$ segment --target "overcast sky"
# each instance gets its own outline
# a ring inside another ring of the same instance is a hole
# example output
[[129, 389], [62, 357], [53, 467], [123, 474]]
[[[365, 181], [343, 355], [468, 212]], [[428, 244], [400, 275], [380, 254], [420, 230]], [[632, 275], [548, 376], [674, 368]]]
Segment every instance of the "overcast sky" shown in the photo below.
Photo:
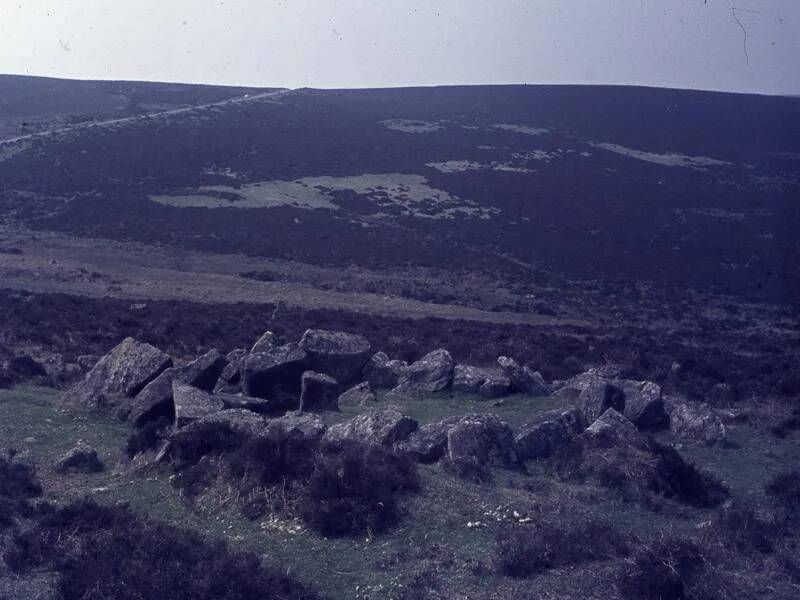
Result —
[[80, 78], [153, 80], [291, 87], [374, 87], [412, 85], [510, 83], [615, 83], [800, 95], [800, 0], [615, 0], [101, 0], [0, 0], [0, 72]]

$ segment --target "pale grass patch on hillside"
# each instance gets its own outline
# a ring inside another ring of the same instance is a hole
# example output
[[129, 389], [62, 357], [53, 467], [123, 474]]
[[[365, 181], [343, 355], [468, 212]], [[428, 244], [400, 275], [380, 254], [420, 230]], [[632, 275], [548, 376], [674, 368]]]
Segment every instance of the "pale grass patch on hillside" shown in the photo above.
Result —
[[413, 174], [389, 173], [385, 174], [367, 174], [340, 177], [334, 176], [309, 177], [291, 181], [276, 180], [248, 184], [238, 188], [227, 186], [205, 186], [198, 188], [198, 194], [154, 195], [149, 198], [154, 202], [180, 208], [221, 208], [225, 207], [246, 209], [269, 208], [285, 206], [311, 210], [324, 209], [335, 211], [342, 210], [335, 197], [335, 192], [351, 192], [368, 197], [379, 208], [396, 206], [403, 209], [402, 215], [432, 219], [447, 219], [459, 216], [487, 219], [496, 211], [480, 207], [476, 203], [431, 186], [424, 176]]
[[5, 144], [0, 144], [0, 162], [5, 161], [32, 148], [32, 143], [28, 141], [22, 141], [17, 143]]
[[704, 170], [708, 167], [721, 167], [730, 165], [731, 163], [724, 161], [706, 157], [698, 156], [691, 156], [675, 153], [671, 153], [661, 154], [628, 148], [617, 144], [588, 142], [590, 146], [639, 160], [665, 166], [689, 168], [697, 170]]
[[499, 130], [510, 131], [523, 134], [535, 136], [543, 135], [550, 132], [550, 128], [537, 127], [533, 127], [525, 125], [502, 123], [492, 125], [494, 128]]
[[398, 119], [389, 119], [382, 122], [388, 129], [405, 133], [415, 134], [424, 133], [431, 133], [439, 131], [445, 128], [440, 123], [416, 120], [404, 119], [396, 118]]

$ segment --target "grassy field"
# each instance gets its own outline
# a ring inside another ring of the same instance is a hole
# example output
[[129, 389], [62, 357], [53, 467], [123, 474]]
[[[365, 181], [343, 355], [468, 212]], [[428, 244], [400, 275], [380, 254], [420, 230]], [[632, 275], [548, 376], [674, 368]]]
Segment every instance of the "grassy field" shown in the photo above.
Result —
[[[252, 523], [241, 516], [232, 498], [225, 498], [224, 490], [191, 506], [171, 486], [168, 472], [133, 472], [124, 455], [125, 441], [131, 430], [126, 424], [68, 411], [58, 406], [58, 392], [47, 389], [0, 390], [0, 446], [17, 449], [23, 459], [37, 463], [48, 499], [60, 504], [85, 495], [105, 503], [124, 502], [140, 514], [200, 531], [211, 537], [225, 539], [234, 547], [253, 551], [337, 599], [397, 597], [401, 587], [418, 575], [466, 598], [557, 597], [562, 594], [604, 597], [604, 590], [580, 588], [590, 580], [580, 570], [612, 568], [604, 563], [551, 572], [532, 580], [516, 581], [488, 573], [493, 539], [501, 526], [541, 520], [578, 520], [599, 516], [643, 537], [667, 531], [686, 530], [709, 518], [710, 512], [689, 509], [657, 514], [593, 486], [564, 484], [550, 478], [539, 464], [528, 464], [528, 473], [495, 470], [493, 482], [480, 485], [459, 480], [435, 465], [421, 468], [422, 492], [406, 500], [406, 517], [397, 528], [376, 538], [325, 539], [295, 523], [270, 519]], [[731, 444], [725, 447], [682, 447], [684, 455], [721, 476], [730, 486], [735, 497], [756, 493], [776, 472], [800, 464], [800, 446], [796, 436], [782, 440], [770, 438], [743, 424], [731, 429]], [[393, 403], [404, 412], [424, 422], [459, 413], [493, 412], [517, 426], [536, 411], [552, 408], [551, 401], [513, 397], [496, 406], [484, 400], [441, 396]], [[53, 461], [81, 440], [95, 447], [108, 468], [93, 475], [59, 475], [52, 471]], [[334, 420], [350, 417], [359, 409], [347, 406]]]

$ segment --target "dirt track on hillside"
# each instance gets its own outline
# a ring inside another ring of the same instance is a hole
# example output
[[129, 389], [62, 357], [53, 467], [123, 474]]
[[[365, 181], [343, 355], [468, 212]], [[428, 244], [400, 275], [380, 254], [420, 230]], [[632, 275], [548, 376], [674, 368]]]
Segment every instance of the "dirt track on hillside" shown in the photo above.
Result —
[[245, 256], [198, 253], [178, 253], [172, 249], [94, 239], [73, 238], [60, 235], [20, 235], [6, 232], [7, 245], [22, 250], [21, 254], [0, 253], [0, 280], [3, 288], [42, 293], [63, 293], [81, 296], [123, 298], [134, 300], [187, 300], [206, 303], [284, 303], [306, 309], [325, 308], [409, 318], [435, 317], [493, 323], [512, 323], [547, 326], [588, 326], [588, 322], [527, 313], [491, 312], [457, 305], [435, 304], [401, 297], [355, 292], [331, 291], [294, 283], [256, 281], [238, 276], [239, 272], [257, 270], [269, 265], [269, 261]]

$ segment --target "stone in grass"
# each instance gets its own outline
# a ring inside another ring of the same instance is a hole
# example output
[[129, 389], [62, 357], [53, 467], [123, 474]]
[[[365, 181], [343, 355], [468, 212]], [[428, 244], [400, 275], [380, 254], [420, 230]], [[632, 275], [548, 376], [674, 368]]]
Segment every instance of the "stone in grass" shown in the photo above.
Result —
[[373, 392], [368, 382], [363, 382], [351, 388], [339, 396], [339, 405], [366, 406], [376, 402], [377, 398], [376, 394]]
[[214, 388], [214, 392], [231, 393], [237, 393], [241, 391], [241, 366], [244, 360], [248, 355], [247, 351], [243, 349], [236, 349], [226, 354], [227, 365], [223, 370]]
[[219, 412], [225, 408], [224, 404], [222, 400], [202, 390], [183, 384], [177, 383], [173, 383], [173, 397], [175, 409], [175, 425], [179, 428], [183, 427], [191, 423], [214, 413]]
[[586, 440], [596, 447], [609, 447], [613, 446], [622, 447], [626, 446], [641, 449], [646, 447], [646, 439], [629, 419], [613, 408], [608, 408], [593, 424], [589, 426], [583, 434]]
[[724, 441], [727, 433], [725, 425], [720, 418], [707, 403], [688, 402], [679, 405], [672, 410], [670, 417], [670, 427], [675, 439], [694, 441], [710, 445]]
[[82, 406], [98, 411], [104, 411], [115, 408], [122, 403], [121, 399], [133, 398], [149, 383], [165, 370], [172, 366], [172, 358], [153, 346], [130, 338], [126, 338], [95, 364], [80, 382], [64, 393], [62, 400], [67, 404]]
[[241, 390], [245, 395], [270, 399], [279, 407], [286, 409], [296, 409], [301, 391], [301, 379], [303, 372], [308, 370], [306, 361], [307, 355], [297, 344], [287, 344], [267, 351], [248, 355], [242, 360], [240, 368], [241, 378]]
[[510, 380], [513, 390], [522, 393], [535, 396], [549, 396], [552, 390], [548, 386], [539, 372], [533, 370], [526, 366], [519, 365], [514, 359], [504, 356], [500, 356], [497, 361], [500, 368], [506, 377]]
[[370, 358], [363, 370], [363, 377], [370, 385], [372, 389], [393, 389], [398, 385], [408, 368], [408, 364], [404, 361], [396, 360], [390, 360], [388, 356], [383, 352], [378, 352]]
[[539, 459], [548, 458], [560, 449], [567, 445], [572, 438], [583, 430], [584, 426], [582, 413], [576, 408], [564, 410], [553, 410], [542, 413], [521, 427], [517, 432], [514, 439], [517, 452], [521, 460]]
[[226, 356], [216, 349], [213, 349], [208, 352], [183, 366], [178, 369], [178, 376], [176, 380], [210, 393], [214, 388], [221, 374], [224, 370], [228, 363]]
[[334, 411], [338, 410], [339, 385], [335, 379], [325, 374], [312, 371], [307, 371], [303, 373], [301, 381], [301, 389], [300, 412], [310, 412], [331, 410]]
[[444, 349], [439, 349], [428, 354], [411, 364], [405, 372], [394, 391], [398, 393], [417, 394], [431, 393], [441, 391], [449, 387], [452, 383], [455, 364], [449, 352]]
[[99, 458], [95, 449], [88, 445], [83, 443], [79, 443], [57, 460], [54, 466], [54, 470], [59, 473], [65, 474], [72, 473], [95, 473], [104, 469], [104, 465]]
[[449, 431], [461, 421], [462, 416], [451, 416], [439, 421], [423, 425], [414, 431], [404, 440], [397, 445], [397, 449], [407, 454], [419, 463], [434, 463], [447, 454], [447, 438]]
[[271, 331], [265, 331], [256, 342], [255, 342], [250, 351], [251, 354], [266, 352], [278, 346], [275, 334]]
[[513, 434], [508, 424], [491, 414], [481, 414], [479, 415], [466, 415], [454, 426], [447, 432], [447, 452], [449, 460], [454, 464], [475, 462], [479, 466], [494, 465], [510, 468], [518, 467], [520, 463], [515, 447]]
[[369, 411], [357, 416], [349, 422], [335, 425], [329, 428], [325, 435], [325, 441], [329, 443], [337, 443], [344, 440], [353, 440], [376, 445], [391, 446], [405, 440], [418, 426], [418, 421], [393, 409]]
[[309, 369], [332, 377], [342, 385], [350, 385], [357, 382], [370, 355], [371, 344], [361, 336], [344, 332], [308, 329], [304, 334], [298, 346], [306, 353]]

